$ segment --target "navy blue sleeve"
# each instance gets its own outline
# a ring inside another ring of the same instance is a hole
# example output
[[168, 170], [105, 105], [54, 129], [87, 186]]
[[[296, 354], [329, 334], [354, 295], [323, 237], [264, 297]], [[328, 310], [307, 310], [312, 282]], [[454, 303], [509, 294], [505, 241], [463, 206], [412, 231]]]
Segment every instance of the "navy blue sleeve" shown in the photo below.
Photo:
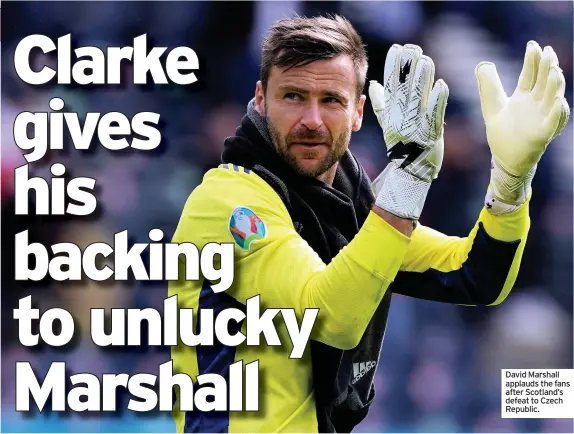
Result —
[[478, 305], [488, 305], [493, 303], [499, 296], [503, 288], [519, 245], [521, 241], [505, 242], [497, 240], [489, 236], [480, 222], [479, 227], [471, 249], [466, 260], [459, 269], [448, 272], [443, 272], [433, 269], [420, 273], [416, 272], [399, 272], [391, 288], [394, 293], [421, 299], [455, 304]]

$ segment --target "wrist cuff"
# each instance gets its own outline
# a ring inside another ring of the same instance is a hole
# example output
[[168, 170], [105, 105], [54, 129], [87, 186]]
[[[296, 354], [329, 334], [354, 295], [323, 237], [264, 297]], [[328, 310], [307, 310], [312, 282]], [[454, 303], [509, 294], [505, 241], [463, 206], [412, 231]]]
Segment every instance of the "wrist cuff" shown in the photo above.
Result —
[[536, 171], [537, 165], [533, 166], [527, 174], [523, 176], [513, 175], [497, 162], [495, 158], [491, 159], [491, 180], [490, 184], [492, 188], [494, 196], [504, 203], [514, 205], [521, 205], [526, 201], [530, 191], [532, 180]]
[[533, 166], [531, 170], [524, 176], [517, 176], [512, 174], [506, 170], [492, 157], [491, 170], [491, 176], [490, 185], [485, 198], [485, 206], [491, 215], [500, 215], [513, 212], [522, 206], [527, 200], [531, 192], [531, 185], [537, 166]]
[[398, 167], [395, 163], [391, 162], [387, 166], [381, 175], [380, 190], [375, 202], [377, 206], [399, 217], [407, 219], [419, 220], [431, 183], [420, 179], [406, 172]]

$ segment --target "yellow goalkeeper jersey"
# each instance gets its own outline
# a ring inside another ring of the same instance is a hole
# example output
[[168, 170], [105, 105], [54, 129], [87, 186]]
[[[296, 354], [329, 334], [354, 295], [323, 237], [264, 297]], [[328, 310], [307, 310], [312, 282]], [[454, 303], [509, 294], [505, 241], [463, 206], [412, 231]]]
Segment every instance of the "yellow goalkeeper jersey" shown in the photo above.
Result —
[[[235, 250], [235, 269], [233, 286], [223, 293], [213, 293], [205, 281], [169, 282], [169, 296], [177, 295], [180, 308], [201, 309], [207, 307], [214, 309], [214, 314], [223, 309], [245, 304], [247, 299], [259, 295], [265, 308], [293, 308], [300, 319], [307, 308], [319, 308], [319, 315], [310, 338], [340, 349], [351, 349], [358, 344], [375, 310], [399, 271], [420, 273], [431, 268], [444, 272], [459, 269], [470, 253], [479, 222], [491, 237], [503, 241], [520, 240], [512, 267], [508, 272], [504, 287], [494, 305], [505, 299], [515, 281], [529, 226], [528, 203], [512, 214], [496, 218], [483, 209], [475, 226], [466, 238], [447, 236], [419, 224], [409, 239], [372, 212], [352, 241], [327, 266], [297, 232], [283, 202], [269, 184], [252, 171], [234, 165], [223, 165], [206, 173], [201, 185], [195, 189], [187, 200], [172, 241], [176, 243], [191, 242], [200, 250], [208, 243], [233, 243]], [[311, 361], [308, 348], [302, 359], [289, 359], [292, 347], [285, 325], [280, 321], [275, 324], [282, 343], [279, 347], [241, 345], [233, 348], [217, 345], [208, 348], [179, 346], [171, 351], [175, 371], [187, 374], [194, 380], [198, 375], [208, 373], [224, 374], [234, 362], [241, 361], [246, 364], [259, 360], [260, 412], [180, 412], [176, 398], [173, 414], [178, 432], [318, 432], [311, 369]]]

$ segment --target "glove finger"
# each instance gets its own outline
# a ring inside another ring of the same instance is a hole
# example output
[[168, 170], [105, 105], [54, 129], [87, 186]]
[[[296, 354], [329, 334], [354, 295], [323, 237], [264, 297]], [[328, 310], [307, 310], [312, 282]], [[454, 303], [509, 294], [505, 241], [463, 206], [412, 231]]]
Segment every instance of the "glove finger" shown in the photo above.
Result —
[[547, 115], [550, 113], [556, 97], [560, 97], [564, 96], [565, 86], [565, 79], [563, 73], [559, 67], [553, 66], [550, 71], [549, 76], [546, 87], [542, 107], [544, 114]]
[[400, 65], [398, 75], [398, 85], [396, 99], [397, 102], [403, 111], [407, 108], [413, 81], [414, 74], [418, 61], [422, 55], [422, 49], [416, 45], [408, 44], [403, 47], [400, 59]]
[[570, 114], [570, 109], [564, 97], [555, 97], [555, 99], [552, 108], [543, 125], [545, 135], [549, 138], [549, 142], [560, 134], [568, 121]]
[[542, 53], [542, 49], [536, 41], [529, 41], [527, 45], [522, 70], [520, 74], [517, 87], [519, 90], [528, 92], [532, 90], [535, 84]]
[[417, 64], [413, 79], [413, 85], [409, 101], [408, 114], [419, 115], [424, 114], [428, 100], [434, 81], [435, 66], [433, 61], [427, 56], [422, 56], [417, 63]]
[[385, 97], [385, 91], [384, 87], [375, 80], [371, 80], [369, 86], [369, 96], [373, 110], [381, 127], [384, 128], [384, 124], [383, 119], [384, 119]]
[[569, 120], [570, 114], [570, 109], [567, 100], [563, 97], [561, 97], [562, 103], [562, 107], [560, 120], [558, 124], [558, 126], [552, 138], [553, 139], [561, 134]]
[[396, 93], [400, 63], [401, 54], [403, 49], [400, 45], [394, 44], [389, 50], [385, 59], [384, 76], [383, 84], [385, 93], [385, 101], [388, 105], [392, 101]]
[[497, 72], [496, 66], [490, 62], [480, 62], [475, 69], [475, 74], [477, 81], [482, 112], [485, 121], [488, 121], [489, 118], [499, 112], [505, 106], [507, 97]]
[[555, 52], [551, 47], [546, 46], [543, 51], [539, 69], [535, 85], [533, 89], [533, 94], [535, 99], [540, 100], [544, 97], [546, 85], [550, 71], [552, 66], [559, 66], [558, 59]]
[[449, 95], [449, 89], [446, 83], [440, 78], [436, 83], [429, 97], [425, 115], [429, 126], [429, 132], [432, 139], [435, 140], [441, 136], [443, 132], [444, 121], [447, 102]]

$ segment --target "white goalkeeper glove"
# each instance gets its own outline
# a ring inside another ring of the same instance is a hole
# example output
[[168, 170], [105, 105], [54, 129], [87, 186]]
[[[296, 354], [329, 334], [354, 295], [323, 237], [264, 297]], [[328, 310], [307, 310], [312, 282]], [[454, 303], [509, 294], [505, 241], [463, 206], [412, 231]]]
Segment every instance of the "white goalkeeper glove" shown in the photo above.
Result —
[[369, 94], [374, 112], [383, 131], [388, 155], [391, 161], [373, 184], [374, 190], [378, 191], [375, 204], [393, 214], [406, 219], [419, 220], [431, 183], [437, 176], [441, 168], [444, 150], [443, 133], [444, 118], [449, 91], [444, 81], [438, 80], [433, 89], [435, 67], [433, 61], [425, 55], [420, 47], [411, 44], [403, 46], [393, 45], [387, 54], [384, 71], [384, 86], [375, 81], [370, 81]]
[[531, 184], [537, 165], [551, 140], [561, 133], [569, 118], [570, 110], [564, 97], [565, 87], [565, 80], [556, 55], [552, 47], [545, 47], [543, 52], [537, 42], [530, 41], [527, 45], [523, 66], [516, 89], [510, 98], [506, 95], [494, 64], [489, 62], [482, 62], [478, 64], [475, 71], [480, 97], [482, 112], [486, 127], [487, 140], [492, 153], [491, 176], [490, 184], [485, 200], [485, 206], [494, 215], [504, 214], [518, 209], [528, 198], [531, 188]]

